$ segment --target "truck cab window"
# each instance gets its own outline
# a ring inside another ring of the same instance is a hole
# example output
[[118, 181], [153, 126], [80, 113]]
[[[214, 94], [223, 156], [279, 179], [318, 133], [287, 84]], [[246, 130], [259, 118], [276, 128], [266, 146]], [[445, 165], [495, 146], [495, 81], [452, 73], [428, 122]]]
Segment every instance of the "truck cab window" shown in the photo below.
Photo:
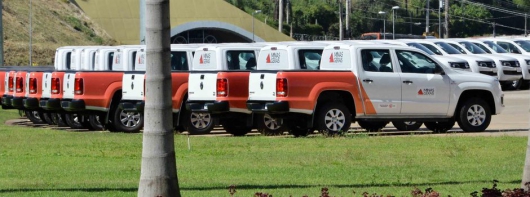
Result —
[[66, 57], [65, 65], [66, 63], [65, 67], [66, 65], [66, 70], [70, 70], [71, 68], [71, 57], [72, 53], [71, 52], [67, 52], [65, 59]]
[[504, 48], [506, 50], [510, 52], [511, 53], [516, 53], [520, 54], [521, 53], [517, 48], [517, 47], [510, 43], [506, 42], [498, 42], [497, 44]]
[[384, 50], [366, 49], [361, 51], [361, 57], [363, 65], [363, 69], [366, 71], [373, 72], [393, 72], [393, 67], [389, 50]]
[[107, 70], [111, 68], [112, 68], [114, 61], [113, 63], [114, 56], [114, 52], [110, 52], [108, 55], [108, 60], [107, 58], [108, 63], [108, 67], [106, 67]]
[[[409, 73], [430, 74], [434, 74], [436, 70], [440, 69], [442, 68], [438, 65], [431, 59], [423, 54], [412, 51], [396, 51], [400, 66], [403, 73]], [[438, 69], [436, 68], [439, 67]]]
[[254, 70], [256, 66], [255, 55], [253, 50], [237, 50], [232, 51], [227, 51], [226, 54], [226, 60], [227, 66], [229, 70]]
[[314, 70], [319, 70], [319, 65], [321, 57], [323, 50], [305, 49], [298, 51], [298, 55], [300, 66], [301, 69]]
[[137, 51], [133, 51], [135, 52], [132, 52], [131, 58], [133, 58], [129, 61], [132, 62], [132, 70], [135, 70], [136, 63], [135, 59], [136, 60]]
[[187, 71], [188, 69], [188, 64], [186, 54], [186, 52], [177, 52], [173, 51], [175, 52], [171, 52], [171, 70], [174, 71]]

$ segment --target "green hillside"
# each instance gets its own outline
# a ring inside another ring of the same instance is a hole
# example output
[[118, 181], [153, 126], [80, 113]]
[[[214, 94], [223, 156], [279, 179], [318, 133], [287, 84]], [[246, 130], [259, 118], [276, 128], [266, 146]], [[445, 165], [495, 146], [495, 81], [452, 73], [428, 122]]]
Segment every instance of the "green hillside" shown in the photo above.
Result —
[[[94, 23], [88, 18], [73, 4], [66, 0], [32, 0], [32, 27], [33, 31], [32, 36], [32, 61], [34, 65], [52, 65], [55, 51], [57, 47], [68, 45], [114, 45], [116, 42]], [[3, 15], [4, 57], [6, 66], [19, 65], [29, 65], [29, 1], [25, 0], [2, 0], [3, 4]]]

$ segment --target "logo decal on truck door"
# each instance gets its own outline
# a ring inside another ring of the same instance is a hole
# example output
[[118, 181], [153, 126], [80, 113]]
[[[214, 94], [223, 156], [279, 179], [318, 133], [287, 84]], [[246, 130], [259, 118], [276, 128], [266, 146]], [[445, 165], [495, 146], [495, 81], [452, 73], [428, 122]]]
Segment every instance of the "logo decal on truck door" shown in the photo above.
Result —
[[422, 98], [434, 98], [435, 96], [435, 88], [429, 87], [425, 88], [425, 87], [421, 88], [418, 88], [417, 95], [417, 97]]
[[276, 53], [271, 53], [267, 55], [266, 62], [267, 63], [280, 63], [280, 53], [278, 52], [274, 52]]

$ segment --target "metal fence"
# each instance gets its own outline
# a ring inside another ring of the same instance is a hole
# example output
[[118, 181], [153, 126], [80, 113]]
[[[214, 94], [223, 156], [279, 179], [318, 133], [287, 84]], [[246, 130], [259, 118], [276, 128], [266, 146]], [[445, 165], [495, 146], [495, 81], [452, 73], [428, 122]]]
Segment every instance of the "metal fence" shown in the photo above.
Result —
[[305, 34], [293, 33], [293, 34], [292, 38], [298, 41], [311, 41], [328, 40], [339, 40], [339, 38], [337, 37], [322, 35], [313, 35]]

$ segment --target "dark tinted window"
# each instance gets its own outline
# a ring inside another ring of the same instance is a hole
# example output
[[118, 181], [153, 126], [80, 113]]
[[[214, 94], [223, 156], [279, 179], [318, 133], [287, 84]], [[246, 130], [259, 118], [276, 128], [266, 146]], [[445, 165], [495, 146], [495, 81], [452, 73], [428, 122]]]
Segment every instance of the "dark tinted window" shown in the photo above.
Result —
[[303, 49], [298, 51], [298, 55], [300, 66], [301, 69], [314, 70], [319, 70], [320, 61], [323, 50], [317, 49]]
[[416, 43], [407, 43], [407, 45], [412, 47], [417, 48], [425, 52], [430, 55], [435, 55], [435, 53], [426, 47], [420, 44]]
[[71, 52], [67, 52], [66, 56], [66, 60], [65, 65], [66, 63], [65, 67], [66, 65], [66, 70], [70, 70], [71, 68]]
[[132, 55], [132, 59], [130, 61], [132, 64], [132, 70], [135, 70], [136, 63], [135, 59], [136, 60], [137, 51], [133, 51], [131, 57]]
[[108, 55], [108, 60], [107, 58], [108, 65], [106, 65], [106, 69], [109, 70], [110, 70], [111, 67], [112, 69], [113, 62], [114, 52], [110, 52]]
[[188, 71], [189, 69], [188, 64], [188, 60], [186, 54], [186, 52], [182, 52], [172, 51], [171, 54], [171, 70], [174, 71]]
[[479, 47], [472, 43], [468, 42], [464, 42], [466, 41], [462, 42], [458, 42], [462, 45], [469, 51], [473, 53], [474, 54], [486, 54], [487, 52], [483, 50]]
[[228, 51], [226, 52], [227, 62], [227, 66], [229, 70], [254, 70], [256, 67], [256, 62], [255, 55], [253, 50], [234, 50], [232, 51]]
[[442, 42], [436, 42], [435, 44], [444, 50], [446, 53], [451, 54], [462, 54], [461, 52], [450, 45], [446, 43]]

